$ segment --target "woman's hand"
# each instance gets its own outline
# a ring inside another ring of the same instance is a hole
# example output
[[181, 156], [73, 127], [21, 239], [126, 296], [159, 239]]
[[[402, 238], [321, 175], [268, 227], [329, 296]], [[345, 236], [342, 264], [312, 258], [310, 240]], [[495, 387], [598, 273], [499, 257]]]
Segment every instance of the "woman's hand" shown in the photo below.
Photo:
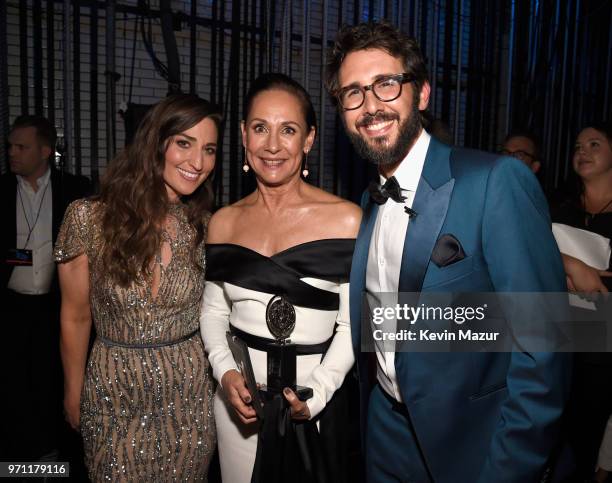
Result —
[[240, 419], [243, 423], [248, 424], [257, 421], [256, 413], [254, 409], [251, 405], [252, 398], [245, 381], [242, 375], [237, 371], [233, 369], [224, 373], [221, 380], [221, 384], [227, 399], [234, 408]]
[[290, 388], [286, 388], [282, 391], [285, 397], [289, 403], [292, 419], [297, 420], [306, 420], [310, 419], [310, 411], [306, 403], [306, 402], [300, 400], [294, 392]]
[[79, 431], [80, 425], [80, 397], [77, 393], [75, 397], [75, 395], [69, 394], [65, 394], [64, 401], [64, 408], [65, 418], [68, 423], [73, 430]]
[[611, 473], [601, 468], [597, 468], [593, 481], [597, 483], [604, 483], [609, 480], [608, 479]]
[[608, 293], [608, 288], [602, 283], [602, 277], [608, 277], [612, 276], [612, 272], [598, 270], [571, 256], [563, 255], [563, 260], [568, 282], [568, 287], [571, 291], [589, 293]]

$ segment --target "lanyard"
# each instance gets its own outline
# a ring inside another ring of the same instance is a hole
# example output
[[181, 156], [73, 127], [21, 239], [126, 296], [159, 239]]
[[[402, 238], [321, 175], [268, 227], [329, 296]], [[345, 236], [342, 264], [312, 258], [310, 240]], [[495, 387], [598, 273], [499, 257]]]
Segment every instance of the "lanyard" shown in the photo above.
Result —
[[42, 207], [49, 184], [48, 181], [43, 192], [36, 216], [33, 225], [31, 226], [27, 216], [21, 193], [21, 189], [19, 185], [17, 186], [17, 190], [21, 204], [22, 209], [25, 220], [28, 227], [29, 231], [26, 241], [23, 248], [25, 249], [28, 244], [34, 229], [38, 222]]

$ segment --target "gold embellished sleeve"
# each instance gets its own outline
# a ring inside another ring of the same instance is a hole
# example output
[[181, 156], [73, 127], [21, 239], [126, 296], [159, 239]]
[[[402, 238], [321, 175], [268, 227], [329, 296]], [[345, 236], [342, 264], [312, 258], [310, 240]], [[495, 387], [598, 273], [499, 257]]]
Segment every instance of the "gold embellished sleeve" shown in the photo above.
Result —
[[91, 219], [90, 212], [91, 210], [90, 201], [85, 199], [80, 199], [71, 203], [66, 210], [54, 250], [54, 257], [56, 262], [61, 263], [72, 259], [86, 252], [89, 245], [89, 236]]

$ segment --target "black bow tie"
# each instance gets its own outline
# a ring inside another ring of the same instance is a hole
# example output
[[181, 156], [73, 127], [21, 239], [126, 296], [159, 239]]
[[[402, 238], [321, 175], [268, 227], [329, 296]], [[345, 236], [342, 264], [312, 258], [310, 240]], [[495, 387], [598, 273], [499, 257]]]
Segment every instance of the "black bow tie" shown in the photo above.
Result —
[[368, 190], [373, 201], [380, 205], [385, 203], [390, 198], [396, 202], [401, 203], [406, 200], [406, 197], [401, 194], [401, 189], [399, 184], [394, 176], [391, 176], [382, 186], [373, 180], [368, 187]]

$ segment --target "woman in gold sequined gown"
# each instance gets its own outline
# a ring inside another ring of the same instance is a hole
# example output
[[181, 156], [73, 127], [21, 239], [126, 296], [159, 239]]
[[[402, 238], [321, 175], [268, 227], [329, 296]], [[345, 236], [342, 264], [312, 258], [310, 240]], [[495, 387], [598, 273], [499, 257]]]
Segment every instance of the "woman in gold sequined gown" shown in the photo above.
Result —
[[[81, 432], [84, 440], [86, 463], [91, 481], [205, 481], [216, 438], [212, 411], [213, 381], [198, 331], [200, 306], [204, 282], [204, 242], [212, 197], [209, 176], [214, 167], [220, 114], [211, 104], [194, 96], [180, 94], [161, 101], [144, 118], [132, 144], [109, 165], [98, 198], [75, 201], [67, 210], [55, 250], [62, 292], [61, 331], [61, 351], [65, 377], [64, 402], [66, 417], [71, 426]], [[92, 319], [95, 326], [96, 339], [87, 361], [87, 350]]]

